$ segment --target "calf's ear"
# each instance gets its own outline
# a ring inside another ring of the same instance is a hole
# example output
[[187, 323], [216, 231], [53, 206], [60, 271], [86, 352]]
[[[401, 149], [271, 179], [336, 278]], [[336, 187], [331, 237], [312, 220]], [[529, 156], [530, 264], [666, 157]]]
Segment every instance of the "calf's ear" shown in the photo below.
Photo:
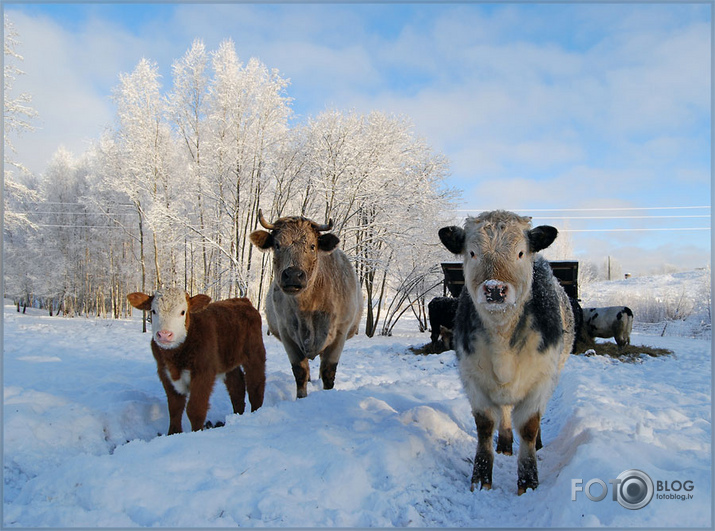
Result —
[[443, 228], [438, 231], [439, 238], [445, 247], [454, 254], [461, 254], [463, 253], [465, 238], [465, 233], [462, 228], [455, 226], [449, 226]]
[[253, 232], [249, 235], [249, 238], [253, 244], [257, 247], [262, 250], [268, 250], [272, 248], [274, 244], [274, 239], [271, 233], [262, 230], [258, 230]]
[[151, 305], [154, 297], [141, 292], [135, 292], [127, 295], [128, 301], [133, 307], [138, 309], [147, 311], [151, 309]]
[[197, 312], [204, 309], [211, 301], [210, 297], [204, 294], [199, 294], [194, 296], [189, 299], [189, 312]]
[[332, 252], [336, 248], [340, 241], [340, 239], [333, 233], [328, 233], [318, 236], [318, 247], [321, 251], [328, 252]]
[[556, 238], [558, 234], [558, 230], [551, 226], [543, 225], [534, 228], [528, 232], [530, 251], [534, 253], [542, 250], [550, 246]]

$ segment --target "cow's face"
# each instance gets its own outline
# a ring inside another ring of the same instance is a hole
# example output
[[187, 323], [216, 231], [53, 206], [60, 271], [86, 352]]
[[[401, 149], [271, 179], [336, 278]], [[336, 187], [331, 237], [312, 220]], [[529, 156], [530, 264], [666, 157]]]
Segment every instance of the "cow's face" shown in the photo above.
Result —
[[207, 295], [199, 295], [190, 298], [185, 291], [177, 288], [168, 288], [163, 290], [158, 290], [151, 296], [141, 293], [133, 293], [127, 296], [133, 307], [151, 312], [152, 338], [156, 345], [163, 349], [170, 349], [177, 348], [185, 341], [190, 323], [190, 314], [201, 310], [211, 301]]
[[316, 223], [304, 218], [281, 218], [272, 225], [273, 229], [269, 232], [261, 230], [253, 232], [250, 236], [252, 243], [262, 250], [266, 251], [273, 250], [273, 258], [274, 280], [283, 292], [292, 296], [300, 293], [313, 283], [320, 259], [321, 253], [331, 253], [340, 241], [333, 233], [321, 234], [320, 228]]
[[533, 278], [533, 268], [534, 254], [550, 245], [557, 235], [557, 230], [549, 226], [542, 226], [531, 229], [530, 218], [503, 211], [496, 211], [482, 214], [476, 218], [467, 218], [464, 228], [454, 227], [447, 227], [440, 230], [439, 235], [444, 245], [453, 253], [463, 255], [465, 284], [475, 305], [489, 311], [504, 311], [522, 303], [529, 297]]

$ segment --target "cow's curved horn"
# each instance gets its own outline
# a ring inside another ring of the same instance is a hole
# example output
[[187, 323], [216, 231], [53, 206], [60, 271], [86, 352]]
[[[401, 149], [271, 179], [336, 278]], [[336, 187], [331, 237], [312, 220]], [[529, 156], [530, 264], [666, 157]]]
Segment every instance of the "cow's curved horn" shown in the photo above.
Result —
[[316, 230], [320, 232], [329, 231], [333, 228], [334, 223], [332, 219], [329, 219], [328, 223], [323, 225], [316, 225]]
[[265, 220], [263, 216], [262, 211], [260, 208], [258, 212], [259, 220], [260, 224], [265, 228], [269, 230], [273, 230], [275, 229], [275, 225]]

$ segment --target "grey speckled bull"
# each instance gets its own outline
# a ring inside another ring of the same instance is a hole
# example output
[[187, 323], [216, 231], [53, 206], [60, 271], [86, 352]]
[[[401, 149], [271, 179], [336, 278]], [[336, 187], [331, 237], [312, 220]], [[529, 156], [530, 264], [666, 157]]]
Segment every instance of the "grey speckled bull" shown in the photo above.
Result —
[[257, 230], [250, 235], [251, 242], [263, 251], [273, 250], [273, 265], [274, 277], [266, 298], [266, 318], [270, 332], [283, 343], [289, 358], [296, 382], [298, 399], [307, 396], [307, 383], [310, 379], [309, 361], [320, 355], [320, 375], [324, 389], [333, 389], [337, 367], [346, 340], [357, 334], [362, 313], [363, 299], [357, 276], [348, 258], [337, 246], [340, 240], [335, 234], [329, 232], [332, 228], [332, 219], [324, 226], [302, 217], [283, 217], [272, 223], [266, 221], [259, 209], [259, 219], [262, 226], [269, 231]]
[[495, 211], [467, 218], [463, 228], [453, 226], [440, 229], [439, 237], [448, 250], [464, 257], [465, 289], [462, 290], [456, 315], [453, 341], [457, 356], [460, 376], [475, 417], [478, 439], [472, 479], [472, 491], [478, 485], [483, 489], [491, 489], [494, 456], [492, 438], [495, 426], [499, 425], [498, 451], [511, 454], [512, 444], [512, 420], [520, 439], [518, 462], [518, 494], [538, 486], [536, 447], [541, 418], [573, 344], [574, 320], [569, 300], [553, 274], [547, 261], [536, 253], [552, 244], [558, 231], [550, 226], [531, 227], [530, 218], [503, 211]]

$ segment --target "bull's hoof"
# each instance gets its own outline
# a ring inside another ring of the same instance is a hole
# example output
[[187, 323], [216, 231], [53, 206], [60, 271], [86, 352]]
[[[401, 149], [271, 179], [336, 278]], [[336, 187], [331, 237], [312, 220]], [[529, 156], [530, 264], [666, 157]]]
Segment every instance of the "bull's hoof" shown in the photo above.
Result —
[[497, 438], [496, 451], [498, 453], [506, 455], [513, 455], [513, 433], [511, 428], [505, 429], [500, 427], [499, 433]]
[[500, 436], [497, 440], [496, 452], [500, 454], [507, 455], [513, 455], [513, 439], [504, 439]]
[[473, 492], [479, 487], [479, 490], [490, 490], [493, 488], [492, 487], [491, 483], [481, 483], [481, 485], [479, 485], [479, 483], [472, 482], [471, 484], [470, 491]]
[[517, 486], [517, 492], [520, 497], [523, 494], [529, 489], [535, 490], [539, 484], [538, 479], [534, 479], [528, 480], [519, 479]]
[[298, 390], [297, 393], [297, 399], [306, 398], [308, 395], [307, 390]]
[[520, 496], [522, 495], [529, 489], [535, 490], [537, 488], [538, 484], [537, 485], [524, 487], [520, 486], [519, 485], [517, 493], [519, 497]]

